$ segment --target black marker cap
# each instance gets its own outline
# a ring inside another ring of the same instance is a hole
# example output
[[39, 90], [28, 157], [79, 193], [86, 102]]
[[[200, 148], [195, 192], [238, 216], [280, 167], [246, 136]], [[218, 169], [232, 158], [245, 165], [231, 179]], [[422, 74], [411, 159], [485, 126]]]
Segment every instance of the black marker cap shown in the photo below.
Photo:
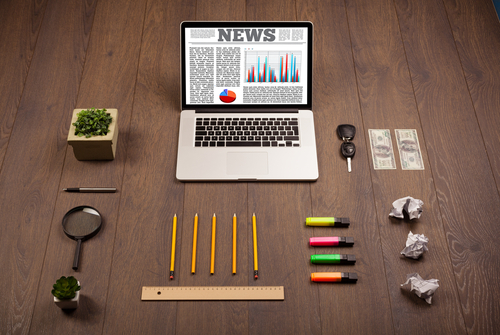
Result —
[[334, 226], [339, 227], [348, 227], [350, 224], [350, 219], [348, 218], [334, 218], [335, 223]]
[[340, 255], [340, 264], [355, 264], [356, 260], [355, 255], [350, 255], [342, 254], [344, 255]]
[[353, 237], [339, 237], [339, 246], [353, 246], [354, 242], [354, 241]]
[[341, 273], [341, 282], [344, 283], [356, 283], [358, 279], [357, 274], [355, 273]]

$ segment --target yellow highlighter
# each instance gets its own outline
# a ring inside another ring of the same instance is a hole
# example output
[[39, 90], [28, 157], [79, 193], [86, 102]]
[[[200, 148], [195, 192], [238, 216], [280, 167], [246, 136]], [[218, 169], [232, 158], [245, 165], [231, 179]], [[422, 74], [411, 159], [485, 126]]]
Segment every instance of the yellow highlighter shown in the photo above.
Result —
[[349, 218], [345, 218], [323, 217], [308, 217], [310, 218], [306, 218], [306, 225], [309, 226], [328, 226], [343, 227], [347, 227], [351, 224]]

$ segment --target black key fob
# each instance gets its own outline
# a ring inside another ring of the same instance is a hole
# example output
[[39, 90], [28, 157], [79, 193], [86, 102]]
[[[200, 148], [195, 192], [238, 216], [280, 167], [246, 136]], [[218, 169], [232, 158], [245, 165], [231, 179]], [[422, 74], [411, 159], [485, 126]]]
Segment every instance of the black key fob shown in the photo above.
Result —
[[356, 133], [356, 129], [353, 125], [347, 124], [342, 124], [337, 127], [337, 132], [340, 138], [345, 141], [349, 141], [353, 139]]
[[341, 146], [341, 152], [344, 157], [349, 158], [353, 158], [355, 154], [356, 150], [354, 143], [350, 142], [343, 142]]

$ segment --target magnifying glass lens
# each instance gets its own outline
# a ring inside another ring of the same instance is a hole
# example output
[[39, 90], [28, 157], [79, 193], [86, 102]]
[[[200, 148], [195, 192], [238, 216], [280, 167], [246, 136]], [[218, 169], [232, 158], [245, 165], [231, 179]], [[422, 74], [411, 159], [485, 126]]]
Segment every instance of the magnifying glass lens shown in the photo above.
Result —
[[78, 241], [73, 264], [73, 270], [78, 270], [79, 256], [82, 242], [96, 235], [100, 230], [102, 222], [102, 218], [100, 214], [96, 209], [89, 206], [80, 206], [74, 208], [67, 212], [63, 219], [62, 225], [65, 233], [68, 237]]

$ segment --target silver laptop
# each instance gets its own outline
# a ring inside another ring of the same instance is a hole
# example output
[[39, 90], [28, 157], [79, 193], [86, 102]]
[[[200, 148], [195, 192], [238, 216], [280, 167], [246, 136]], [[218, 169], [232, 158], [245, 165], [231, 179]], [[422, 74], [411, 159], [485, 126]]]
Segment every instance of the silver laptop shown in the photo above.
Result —
[[313, 27], [311, 22], [198, 22], [181, 22], [181, 111], [176, 175], [177, 179], [183, 181], [310, 181], [318, 179], [318, 169], [312, 105], [312, 79]]

